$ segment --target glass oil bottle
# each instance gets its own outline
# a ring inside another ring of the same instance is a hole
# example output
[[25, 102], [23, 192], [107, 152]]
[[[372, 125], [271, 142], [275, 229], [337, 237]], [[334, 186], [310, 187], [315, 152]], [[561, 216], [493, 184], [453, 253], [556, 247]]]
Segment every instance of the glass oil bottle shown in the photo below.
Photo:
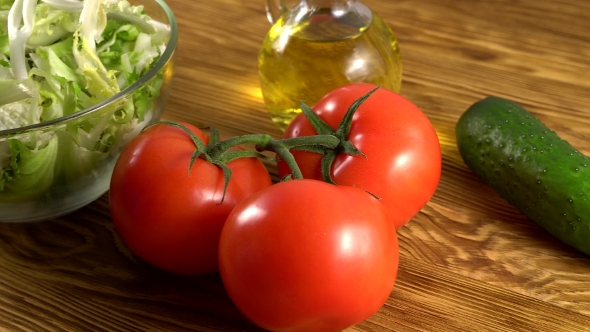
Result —
[[267, 0], [267, 12], [269, 19], [273, 24], [264, 41], [259, 55], [258, 64], [261, 89], [267, 109], [273, 121], [283, 130], [297, 114], [301, 112], [299, 105], [302, 101], [311, 106], [328, 92], [337, 87], [355, 82], [372, 83], [396, 92], [400, 91], [402, 76], [402, 65], [397, 39], [387, 24], [368, 7], [356, 0], [303, 0], [291, 9], [287, 8], [282, 0]]

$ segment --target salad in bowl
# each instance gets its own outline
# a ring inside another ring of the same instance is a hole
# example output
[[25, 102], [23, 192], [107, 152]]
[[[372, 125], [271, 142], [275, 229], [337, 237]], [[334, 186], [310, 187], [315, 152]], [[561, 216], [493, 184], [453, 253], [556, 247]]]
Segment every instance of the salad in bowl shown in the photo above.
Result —
[[177, 37], [176, 21], [170, 8], [161, 0], [147, 0], [132, 2], [124, 0], [0, 0], [0, 222], [35, 221], [47, 219], [68, 213], [93, 201], [107, 191], [114, 163], [127, 142], [148, 125], [161, 117], [168, 95], [174, 69], [174, 53]]

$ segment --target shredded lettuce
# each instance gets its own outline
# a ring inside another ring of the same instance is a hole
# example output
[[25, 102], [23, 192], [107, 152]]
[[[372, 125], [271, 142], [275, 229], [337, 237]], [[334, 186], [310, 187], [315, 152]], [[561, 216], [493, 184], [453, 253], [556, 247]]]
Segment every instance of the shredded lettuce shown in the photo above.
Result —
[[25, 197], [30, 197], [43, 193], [53, 183], [56, 158], [58, 150], [58, 143], [56, 134], [49, 137], [28, 137], [28, 141], [23, 141], [19, 139], [8, 140], [8, 144], [10, 151], [9, 167], [0, 169], [0, 198], [14, 200]]
[[[0, 0], [0, 106], [0, 131], [36, 124], [66, 116], [109, 99], [133, 83], [154, 66], [164, 50], [171, 27], [154, 20], [144, 13], [143, 6], [133, 6], [126, 0]], [[17, 133], [7, 138], [0, 138], [0, 197], [27, 197], [41, 193], [56, 181], [69, 181], [89, 173], [105, 158], [114, 154], [150, 120], [153, 101], [158, 96], [163, 79], [160, 75], [128, 97], [102, 109], [104, 116], [88, 118], [66, 126], [59, 132], [21, 135]]]

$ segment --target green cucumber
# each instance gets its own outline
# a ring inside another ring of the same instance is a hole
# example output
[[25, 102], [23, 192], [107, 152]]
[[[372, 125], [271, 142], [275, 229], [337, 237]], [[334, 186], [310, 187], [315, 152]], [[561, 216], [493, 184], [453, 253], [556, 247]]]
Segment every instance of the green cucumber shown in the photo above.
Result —
[[496, 97], [489, 97], [472, 104], [460, 118], [456, 126], [457, 145], [462, 158], [469, 168], [519, 211], [563, 242], [585, 253], [590, 255], [590, 158], [581, 153], [521, 106], [511, 101]]

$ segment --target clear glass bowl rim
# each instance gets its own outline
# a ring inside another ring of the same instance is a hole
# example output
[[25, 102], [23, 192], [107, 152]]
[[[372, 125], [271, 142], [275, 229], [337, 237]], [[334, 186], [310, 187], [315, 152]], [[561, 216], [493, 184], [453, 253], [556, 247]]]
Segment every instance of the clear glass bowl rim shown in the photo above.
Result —
[[87, 108], [59, 118], [31, 125], [5, 130], [0, 130], [0, 138], [13, 134], [34, 130], [38, 130], [50, 127], [57, 124], [81, 117], [89, 113], [95, 112], [116, 100], [134, 91], [149, 81], [168, 63], [175, 51], [178, 37], [178, 28], [174, 13], [164, 0], [149, 0], [156, 2], [164, 11], [168, 19], [170, 28], [170, 34], [168, 42], [164, 52], [159, 59], [154, 67], [132, 84], [123, 90], [109, 98], [99, 103]]

